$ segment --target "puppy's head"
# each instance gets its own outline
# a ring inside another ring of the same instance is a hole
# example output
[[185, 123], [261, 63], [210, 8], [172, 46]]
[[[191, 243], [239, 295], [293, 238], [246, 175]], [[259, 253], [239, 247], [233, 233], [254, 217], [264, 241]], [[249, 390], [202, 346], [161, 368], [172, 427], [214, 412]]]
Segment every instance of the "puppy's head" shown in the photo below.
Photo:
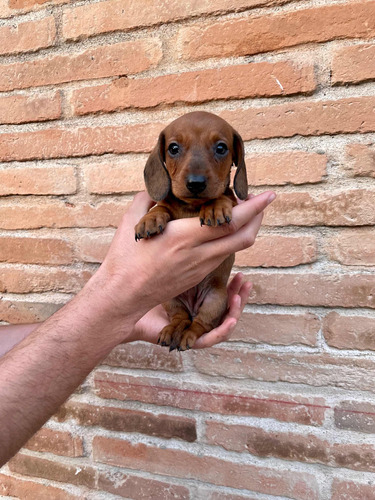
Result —
[[166, 198], [170, 192], [178, 199], [191, 204], [201, 204], [208, 200], [218, 198], [229, 185], [231, 165], [236, 165], [237, 169], [234, 179], [234, 189], [237, 196], [241, 199], [245, 199], [248, 191], [243, 141], [239, 134], [224, 120], [214, 114], [206, 112], [191, 112], [177, 119], [171, 123], [161, 132], [159, 139], [146, 164], [144, 174], [147, 189], [152, 199], [156, 201], [160, 201]]

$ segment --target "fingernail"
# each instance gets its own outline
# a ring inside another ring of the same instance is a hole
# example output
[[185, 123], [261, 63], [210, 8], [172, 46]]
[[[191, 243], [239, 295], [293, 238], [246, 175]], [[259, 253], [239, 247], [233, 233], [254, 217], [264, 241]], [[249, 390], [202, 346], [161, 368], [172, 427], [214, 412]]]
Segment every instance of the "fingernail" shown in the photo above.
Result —
[[275, 200], [276, 196], [275, 192], [274, 194], [273, 192], [269, 197], [267, 201], [267, 204], [269, 204], [273, 201]]

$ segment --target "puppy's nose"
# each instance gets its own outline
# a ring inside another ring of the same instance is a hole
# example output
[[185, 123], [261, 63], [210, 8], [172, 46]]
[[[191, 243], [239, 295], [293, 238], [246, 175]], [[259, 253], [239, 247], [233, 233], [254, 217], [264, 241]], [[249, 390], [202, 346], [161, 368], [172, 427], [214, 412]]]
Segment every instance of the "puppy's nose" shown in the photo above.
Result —
[[204, 191], [207, 185], [207, 180], [205, 176], [201, 175], [188, 175], [187, 179], [186, 180], [186, 186], [191, 193], [195, 195], [199, 194]]

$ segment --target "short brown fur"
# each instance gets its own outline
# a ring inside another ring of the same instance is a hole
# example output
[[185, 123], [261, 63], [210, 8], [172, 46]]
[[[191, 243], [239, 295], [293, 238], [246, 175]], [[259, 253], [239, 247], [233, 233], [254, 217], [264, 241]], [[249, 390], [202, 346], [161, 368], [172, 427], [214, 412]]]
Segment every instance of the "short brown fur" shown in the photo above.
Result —
[[[237, 203], [233, 191], [229, 186], [231, 168], [233, 164], [238, 167], [234, 178], [234, 191], [241, 200], [246, 198], [248, 190], [243, 141], [239, 134], [225, 121], [212, 113], [204, 112], [191, 112], [172, 122], [161, 132], [159, 139], [146, 164], [144, 172], [146, 187], [151, 197], [157, 204], [140, 221], [135, 228], [135, 239], [148, 238], [162, 232], [169, 220], [199, 216], [202, 225], [216, 226], [230, 222], [233, 207]], [[218, 326], [227, 308], [227, 297], [226, 286], [235, 256], [231, 255], [198, 285], [163, 305], [168, 313], [171, 322], [160, 332], [159, 343], [174, 349], [183, 350], [190, 349], [201, 335]]]

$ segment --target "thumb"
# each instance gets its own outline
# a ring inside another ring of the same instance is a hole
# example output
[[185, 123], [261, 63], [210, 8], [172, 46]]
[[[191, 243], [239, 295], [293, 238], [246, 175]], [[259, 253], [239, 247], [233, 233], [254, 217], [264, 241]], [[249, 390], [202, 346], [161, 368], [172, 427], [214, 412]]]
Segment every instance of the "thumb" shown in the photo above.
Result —
[[125, 215], [128, 223], [134, 223], [134, 225], [139, 222], [140, 218], [142, 218], [150, 209], [155, 203], [150, 197], [147, 192], [143, 191], [144, 192], [137, 193], [134, 198], [132, 202]]

